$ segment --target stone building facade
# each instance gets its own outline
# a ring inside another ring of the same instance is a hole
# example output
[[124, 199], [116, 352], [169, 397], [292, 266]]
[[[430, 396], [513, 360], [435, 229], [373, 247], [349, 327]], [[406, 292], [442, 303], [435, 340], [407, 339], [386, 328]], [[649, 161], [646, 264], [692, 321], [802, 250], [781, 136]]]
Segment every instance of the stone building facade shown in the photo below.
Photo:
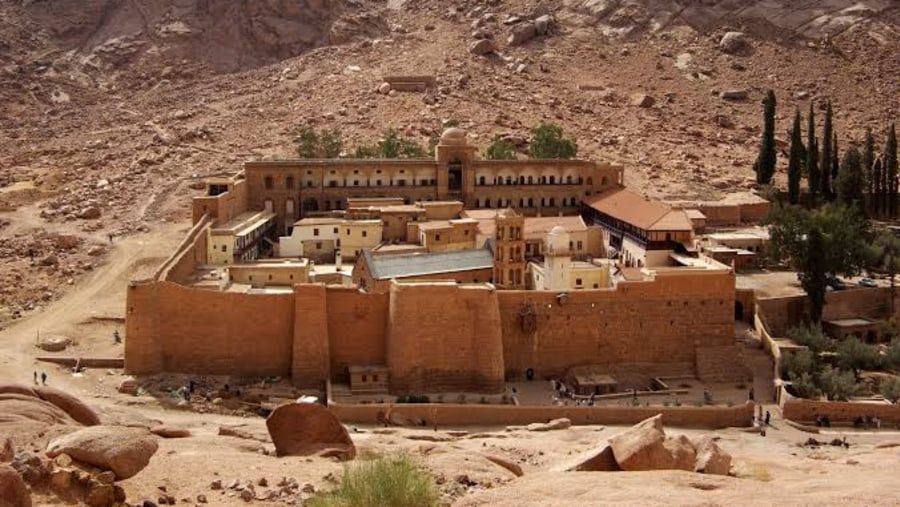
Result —
[[385, 160], [369, 159], [291, 160], [247, 162], [244, 167], [249, 209], [270, 210], [276, 213], [280, 233], [297, 220], [312, 213], [347, 208], [347, 198], [403, 197], [406, 202], [455, 200], [462, 202], [465, 208], [498, 208], [513, 207], [525, 214], [557, 215], [562, 212], [572, 214], [578, 211], [582, 199], [624, 184], [622, 166], [577, 160], [481, 160], [476, 155], [476, 147], [468, 145], [465, 132], [455, 127], [444, 132], [437, 147], [434, 159]]

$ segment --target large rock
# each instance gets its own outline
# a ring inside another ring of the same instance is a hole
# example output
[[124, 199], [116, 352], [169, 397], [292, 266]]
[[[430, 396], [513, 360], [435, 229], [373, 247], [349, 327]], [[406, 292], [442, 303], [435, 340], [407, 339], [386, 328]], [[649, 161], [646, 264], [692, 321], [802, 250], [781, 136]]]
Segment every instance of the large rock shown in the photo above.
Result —
[[476, 55], [484, 55], [492, 53], [495, 49], [493, 41], [489, 39], [480, 39], [470, 43], [468, 48], [470, 53]]
[[61, 390], [50, 387], [41, 386], [34, 389], [38, 396], [42, 399], [51, 403], [60, 408], [76, 421], [85, 426], [92, 426], [100, 424], [100, 418], [94, 411], [79, 399]]
[[156, 438], [145, 428], [113, 426], [92, 426], [55, 439], [50, 442], [46, 454], [52, 458], [64, 453], [81, 462], [114, 472], [118, 480], [130, 478], [145, 468], [158, 448]]
[[707, 436], [700, 440], [696, 447], [697, 454], [694, 469], [695, 471], [708, 474], [728, 475], [731, 467], [732, 457], [718, 446], [712, 437]]
[[638, 107], [645, 108], [652, 107], [655, 103], [655, 99], [649, 95], [642, 93], [636, 93], [631, 95], [630, 100], [631, 105]]
[[4, 464], [0, 466], [0, 507], [31, 507], [32, 505], [30, 494], [23, 479], [15, 469], [8, 465]]
[[728, 89], [720, 92], [720, 98], [728, 100], [744, 100], [748, 98], [749, 94], [746, 89]]
[[538, 17], [534, 20], [534, 24], [535, 30], [537, 35], [545, 35], [551, 32], [554, 26], [554, 20], [550, 15], [546, 14]]
[[749, 44], [744, 33], [740, 32], [736, 32], [727, 32], [720, 41], [719, 46], [722, 51], [729, 54], [735, 54], [744, 52], [749, 48]]
[[689, 471], [693, 471], [697, 456], [696, 451], [691, 441], [685, 435], [680, 435], [677, 437], [667, 437], [664, 442], [664, 446], [671, 456], [670, 468], [675, 469]]
[[511, 472], [518, 477], [525, 475], [520, 465], [508, 459], [494, 455], [488, 454], [482, 454], [486, 459], [499, 466], [506, 469]]
[[3, 440], [3, 444], [0, 448], [0, 463], [4, 463], [13, 461], [15, 454], [15, 449], [12, 440], [8, 437]]
[[293, 403], [279, 406], [266, 418], [266, 425], [275, 447], [277, 456], [296, 455], [302, 456], [318, 454], [327, 449], [337, 450], [329, 454], [343, 460], [353, 459], [356, 454], [356, 449], [346, 429], [331, 411], [319, 404], [303, 403]]
[[674, 462], [671, 452], [665, 446], [665, 435], [661, 428], [661, 420], [656, 420], [662, 416], [657, 416], [646, 420], [614, 437], [610, 441], [610, 445], [617, 463], [624, 471], [639, 471], [669, 469], [673, 467]]
[[67, 425], [74, 425], [75, 421], [60, 408], [35, 396], [31, 396], [12, 393], [0, 393], [0, 423], [24, 423], [29, 424], [40, 423], [48, 425], [62, 424]]
[[42, 336], [38, 343], [38, 347], [45, 351], [52, 352], [59, 352], [65, 350], [71, 343], [71, 339], [67, 337], [58, 335]]
[[510, 46], [520, 45], [536, 37], [537, 31], [534, 23], [528, 21], [516, 25], [512, 27], [510, 36], [509, 36], [507, 41]]
[[616, 460], [612, 449], [607, 443], [597, 448], [592, 449], [572, 459], [553, 467], [553, 471], [622, 471]]

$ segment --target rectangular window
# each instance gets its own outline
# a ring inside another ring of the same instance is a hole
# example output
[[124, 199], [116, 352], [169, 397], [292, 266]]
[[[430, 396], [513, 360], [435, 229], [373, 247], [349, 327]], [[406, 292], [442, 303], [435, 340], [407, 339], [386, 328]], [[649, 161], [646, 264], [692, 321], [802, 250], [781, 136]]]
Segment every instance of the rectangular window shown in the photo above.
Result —
[[351, 234], [351, 229], [348, 228], [346, 234], [349, 235]]
[[435, 237], [435, 241], [440, 241], [441, 237], [440, 238], [440, 234], [436, 234]]
[[577, 286], [581, 286], [583, 283], [581, 278], [577, 278], [576, 280], [576, 284]]
[[317, 250], [321, 250], [322, 246], [322, 243], [320, 242], [316, 242], [316, 248]]
[[583, 242], [579, 240], [578, 242], [577, 240], [577, 250], [582, 250], [583, 246]]
[[339, 230], [336, 226], [333, 230], [334, 235], [339, 233]]
[[227, 252], [227, 245], [222, 245], [221, 250], [223, 252]]
[[318, 228], [314, 228], [313, 231], [313, 235], [315, 236], [319, 236], [319, 230]]
[[270, 189], [269, 190], [273, 188], [273, 178], [270, 176], [266, 176], [264, 179], [264, 184], [266, 189]]
[[363, 230], [362, 233], [362, 237], [367, 237], [367, 231]]
[[285, 181], [286, 183], [285, 185], [287, 189], [293, 189], [294, 185], [294, 179], [292, 176], [288, 176]]

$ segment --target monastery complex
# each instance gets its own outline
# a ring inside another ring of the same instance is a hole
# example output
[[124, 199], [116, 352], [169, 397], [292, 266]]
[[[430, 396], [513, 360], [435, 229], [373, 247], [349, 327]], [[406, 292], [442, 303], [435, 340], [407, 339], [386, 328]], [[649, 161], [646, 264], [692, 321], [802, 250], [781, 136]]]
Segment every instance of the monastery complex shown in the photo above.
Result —
[[[736, 254], [740, 251], [717, 244], [711, 251], [696, 241], [695, 231], [707, 225], [708, 217], [700, 210], [657, 203], [624, 186], [622, 166], [575, 160], [480, 160], [461, 129], [446, 130], [432, 160], [297, 160], [248, 162], [237, 176], [208, 180], [206, 195], [193, 199], [193, 228], [151, 279], [132, 281], [127, 294], [126, 370], [134, 375], [168, 372], [288, 377], [297, 387], [324, 389], [327, 383], [346, 386], [352, 393], [401, 395], [449, 392], [499, 393], [510, 379], [559, 379], [577, 370], [611, 374], [629, 369], [650, 375], [685, 374], [725, 381], [737, 358], [734, 340]], [[731, 255], [723, 263], [713, 259], [712, 251]]]

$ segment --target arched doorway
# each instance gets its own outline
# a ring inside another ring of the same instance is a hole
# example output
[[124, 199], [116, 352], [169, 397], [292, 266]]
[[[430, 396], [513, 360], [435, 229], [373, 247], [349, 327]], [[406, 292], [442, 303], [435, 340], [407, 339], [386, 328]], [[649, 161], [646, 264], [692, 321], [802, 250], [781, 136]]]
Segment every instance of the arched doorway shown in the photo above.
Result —
[[462, 190], [463, 170], [463, 166], [462, 161], [458, 158], [453, 158], [448, 164], [448, 191], [453, 192], [459, 192]]
[[743, 321], [744, 319], [744, 310], [742, 302], [739, 301], [735, 301], [735, 308], [734, 312], [736, 321]]

